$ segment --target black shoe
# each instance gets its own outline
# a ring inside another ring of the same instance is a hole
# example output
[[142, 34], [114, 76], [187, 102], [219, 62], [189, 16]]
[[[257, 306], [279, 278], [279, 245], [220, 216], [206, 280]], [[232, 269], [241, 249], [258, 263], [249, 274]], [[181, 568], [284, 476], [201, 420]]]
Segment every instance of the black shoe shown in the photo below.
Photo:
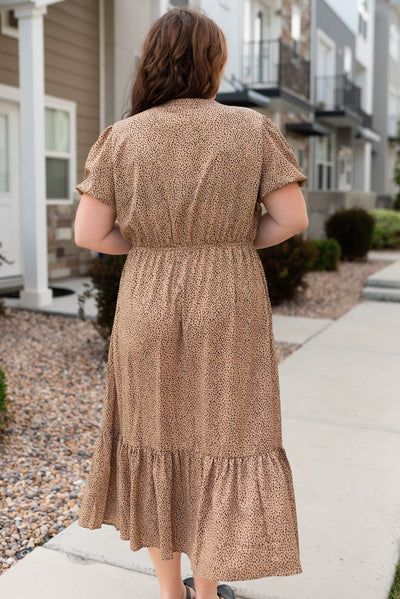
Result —
[[234, 591], [230, 586], [225, 584], [222, 584], [217, 586], [217, 595], [222, 599], [237, 599]]
[[191, 587], [194, 591], [195, 589], [194, 583], [194, 579], [193, 577], [189, 577], [183, 580], [183, 581], [185, 585], [186, 589], [187, 596], [186, 599], [191, 599], [191, 595], [190, 591], [188, 587]]

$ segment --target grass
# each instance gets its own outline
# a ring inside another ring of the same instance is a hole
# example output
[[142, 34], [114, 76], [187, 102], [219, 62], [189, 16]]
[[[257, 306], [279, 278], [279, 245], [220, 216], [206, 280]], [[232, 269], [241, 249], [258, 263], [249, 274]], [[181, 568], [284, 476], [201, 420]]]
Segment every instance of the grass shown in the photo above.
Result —
[[397, 565], [396, 571], [392, 587], [389, 594], [388, 599], [400, 599], [400, 559]]

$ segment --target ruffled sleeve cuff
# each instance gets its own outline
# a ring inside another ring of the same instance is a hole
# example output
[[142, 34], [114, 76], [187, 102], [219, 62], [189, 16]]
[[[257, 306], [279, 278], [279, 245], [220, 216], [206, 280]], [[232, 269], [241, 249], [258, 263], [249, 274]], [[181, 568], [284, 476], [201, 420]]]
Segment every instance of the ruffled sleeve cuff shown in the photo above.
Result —
[[265, 115], [262, 115], [262, 161], [261, 176], [258, 197], [258, 201], [261, 202], [264, 195], [270, 193], [288, 185], [293, 182], [298, 182], [299, 186], [303, 187], [308, 178], [301, 171], [293, 150], [284, 136], [271, 119]]
[[115, 197], [113, 157], [113, 147], [112, 124], [102, 132], [90, 149], [85, 163], [84, 172], [84, 179], [74, 188], [81, 194], [87, 194], [99, 200], [105, 204], [115, 208]]

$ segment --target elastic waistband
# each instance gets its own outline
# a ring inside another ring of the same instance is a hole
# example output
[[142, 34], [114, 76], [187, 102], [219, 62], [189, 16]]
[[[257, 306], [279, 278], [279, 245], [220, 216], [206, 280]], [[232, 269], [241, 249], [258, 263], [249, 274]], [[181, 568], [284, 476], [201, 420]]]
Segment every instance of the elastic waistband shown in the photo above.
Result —
[[242, 242], [230, 242], [212, 243], [208, 243], [194, 244], [196, 243], [186, 244], [164, 245], [165, 246], [157, 245], [152, 246], [150, 245], [133, 245], [129, 251], [136, 249], [169, 250], [190, 249], [188, 250], [194, 249], [210, 247], [219, 248], [234, 246], [241, 246], [254, 247], [253, 242], [247, 241]]

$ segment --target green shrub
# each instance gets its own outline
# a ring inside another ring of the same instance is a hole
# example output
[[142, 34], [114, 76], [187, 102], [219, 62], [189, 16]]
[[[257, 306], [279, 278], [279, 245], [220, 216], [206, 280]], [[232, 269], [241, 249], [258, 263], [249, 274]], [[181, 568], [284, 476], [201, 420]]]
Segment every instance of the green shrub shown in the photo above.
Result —
[[93, 323], [94, 327], [103, 338], [109, 341], [113, 325], [119, 288], [120, 279], [127, 255], [109, 255], [105, 254], [100, 257], [95, 258], [92, 263], [88, 273], [92, 280], [92, 286], [87, 283], [84, 284], [88, 289], [78, 296], [79, 309], [78, 312], [80, 317], [84, 319], [84, 302], [86, 298], [94, 297], [97, 309], [97, 318]]
[[352, 261], [360, 257], [364, 257], [372, 246], [372, 238], [375, 221], [375, 217], [366, 210], [362, 208], [353, 208], [339, 211], [330, 216], [325, 222], [324, 228], [327, 238], [334, 238], [341, 246], [341, 260]]
[[341, 256], [341, 248], [338, 242], [333, 238], [326, 239], [317, 239], [309, 240], [316, 246], [318, 253], [314, 264], [312, 270], [317, 270], [330, 271], [337, 270], [339, 261]]
[[376, 219], [372, 240], [372, 247], [377, 248], [384, 248], [397, 247], [400, 243], [400, 213], [395, 210], [385, 209], [373, 209], [371, 212]]
[[0, 434], [5, 427], [8, 411], [8, 406], [10, 402], [7, 395], [7, 382], [5, 373], [3, 368], [0, 364]]
[[393, 210], [396, 211], [400, 211], [400, 193], [398, 194], [397, 195], [393, 205]]
[[318, 251], [315, 245], [308, 240], [305, 240], [302, 233], [299, 233], [279, 244], [270, 247], [262, 248], [257, 250], [259, 254], [264, 270], [267, 281], [268, 288], [271, 305], [277, 305], [283, 301], [294, 299], [298, 296], [298, 287], [301, 286], [304, 288], [308, 287], [308, 283], [302, 279], [306, 273], [313, 268]]

